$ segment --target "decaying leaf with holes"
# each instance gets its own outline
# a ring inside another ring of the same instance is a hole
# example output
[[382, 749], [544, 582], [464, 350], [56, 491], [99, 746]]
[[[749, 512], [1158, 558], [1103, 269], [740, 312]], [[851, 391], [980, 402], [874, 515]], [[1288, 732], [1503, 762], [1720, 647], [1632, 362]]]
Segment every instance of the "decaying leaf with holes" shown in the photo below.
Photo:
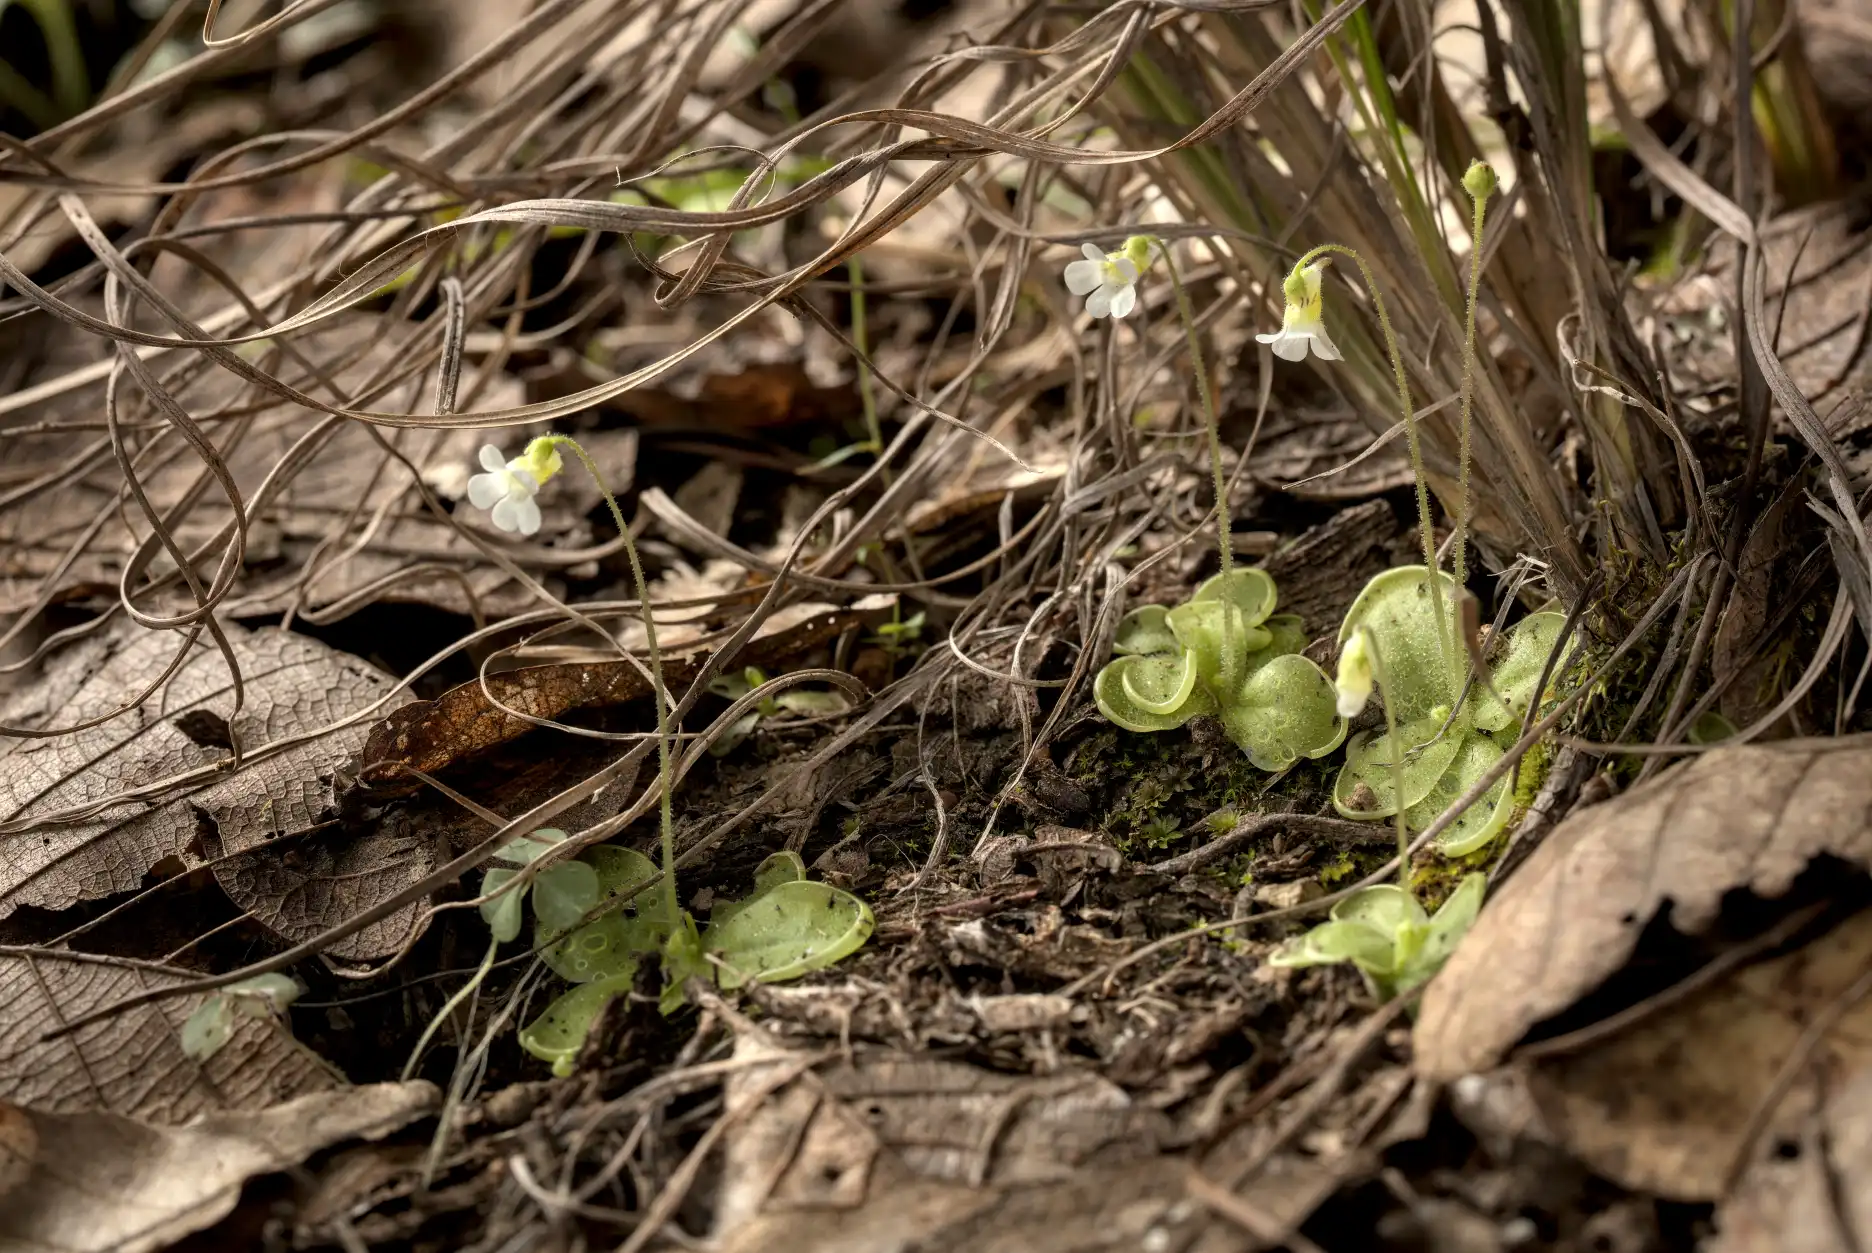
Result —
[[204, 1114], [264, 1107], [334, 1086], [337, 1078], [273, 1024], [244, 1016], [233, 1023], [225, 1046], [203, 1062], [185, 1056], [180, 1032], [202, 998], [174, 997], [103, 1019], [62, 1038], [44, 1038], [60, 1025], [135, 994], [188, 982], [192, 974], [156, 966], [113, 964], [110, 959], [55, 952], [23, 957], [16, 952], [0, 956], [0, 1100], [48, 1113], [113, 1113], [161, 1125], [179, 1125]]
[[[1832, 1008], [1872, 964], [1872, 915], [1861, 914], [1791, 953], [1744, 968], [1679, 1002], [1585, 1047], [1529, 1061], [1528, 1087], [1552, 1135], [1596, 1172], [1630, 1189], [1689, 1203], [1720, 1199], [1739, 1155], [1756, 1164], [1775, 1158], [1778, 1146], [1799, 1142], [1802, 1127], [1817, 1116], [1834, 1121], [1839, 1131], [1872, 1136], [1872, 1127], [1829, 1107], [1839, 1086], [1872, 1078], [1872, 997], [1859, 999], [1811, 1049], [1784, 1095], [1773, 1092], [1781, 1065], [1803, 1052], [1803, 1032]], [[1872, 1195], [1872, 1159], [1862, 1155], [1839, 1163], [1860, 1194]], [[1776, 1103], [1757, 1127], [1758, 1111], [1772, 1098]]]
[[[394, 681], [365, 663], [306, 637], [276, 630], [247, 631], [231, 624], [225, 627], [244, 676], [245, 704], [236, 714], [226, 661], [204, 635], [165, 686], [140, 708], [89, 729], [48, 738], [11, 740], [0, 748], [0, 919], [24, 905], [53, 910], [142, 887], [147, 875], [202, 864], [220, 854], [266, 847], [317, 828], [334, 802], [333, 773], [364, 741], [364, 725], [323, 730], [393, 694]], [[183, 637], [122, 624], [55, 654], [42, 675], [0, 708], [0, 723], [40, 728], [74, 724], [109, 713], [161, 674]], [[255, 904], [233, 879], [223, 881], [244, 909]], [[246, 756], [238, 770], [227, 769], [236, 736]]]
[[[501, 704], [536, 719], [557, 720], [576, 710], [618, 705], [648, 699], [651, 690], [647, 669], [624, 660], [529, 667], [487, 676], [485, 694], [479, 681], [461, 684], [433, 700], [402, 706], [371, 728], [360, 758], [359, 781], [379, 797], [415, 790], [407, 770], [435, 773], [466, 761], [534, 730], [534, 724], [489, 703], [488, 694]], [[852, 629], [888, 620], [888, 609], [860, 608], [822, 611], [772, 634], [757, 636], [736, 656], [735, 665], [783, 671], [785, 662]], [[707, 659], [705, 654], [676, 660], [665, 656], [665, 685], [678, 693], [700, 672]]]
[[[1523, 1037], [1534, 1036], [1518, 1065], [1548, 1133], [1595, 1170], [1628, 1188], [1687, 1201], [1719, 1199], [1737, 1170], [1772, 1173], [1776, 1144], [1796, 1144], [1816, 1119], [1861, 1142], [1872, 1141], [1872, 1125], [1832, 1104], [1842, 1089], [1872, 1077], [1872, 1001], [1863, 982], [1872, 965], [1872, 914], [1770, 936], [1762, 956], [1663, 1000], [1652, 987], [1621, 994], [1606, 982], [1632, 958], [1646, 929], [1662, 920], [1677, 932], [1700, 937], [1712, 931], [1731, 892], [1774, 900], [1823, 855], [1864, 867], [1872, 859], [1872, 736], [1715, 748], [1616, 799], [1567, 818], [1504, 886], [1425, 995], [1415, 1034], [1416, 1068], [1431, 1079], [1452, 1080], [1496, 1066]], [[1608, 1003], [1598, 1024], [1568, 1021], [1566, 1039], [1543, 1046], [1543, 1027], [1601, 986], [1619, 999]], [[1863, 1192], [1872, 1189], [1863, 1155], [1841, 1167]]]
[[1814, 858], [1827, 854], [1864, 867], [1872, 863], [1872, 735], [1713, 749], [1612, 801], [1575, 813], [1560, 825], [1489, 903], [1440, 976], [1426, 991], [1414, 1038], [1420, 1072], [1444, 1081], [1495, 1065], [1532, 1026], [1561, 1013], [1625, 964], [1649, 920], [1668, 907], [1670, 924], [1680, 932], [1701, 935], [1717, 919], [1724, 893], [1741, 889], [1769, 899], [1782, 895]]

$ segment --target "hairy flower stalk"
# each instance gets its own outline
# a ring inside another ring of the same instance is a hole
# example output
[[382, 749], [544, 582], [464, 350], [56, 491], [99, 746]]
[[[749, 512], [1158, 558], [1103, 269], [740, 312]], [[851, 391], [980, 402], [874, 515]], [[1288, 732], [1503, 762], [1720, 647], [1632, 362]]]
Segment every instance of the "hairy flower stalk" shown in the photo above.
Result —
[[1471, 516], [1472, 417], [1477, 356], [1475, 347], [1477, 310], [1487, 201], [1497, 186], [1496, 174], [1486, 162], [1474, 161], [1461, 181], [1473, 204], [1471, 245], [1465, 316], [1465, 340], [1460, 405], [1456, 534], [1453, 549], [1453, 578], [1458, 589], [1466, 582], [1466, 549]]
[[[1402, 356], [1383, 298], [1370, 268], [1361, 255], [1347, 246], [1329, 243], [1312, 248], [1298, 260], [1282, 286], [1286, 307], [1281, 332], [1256, 336], [1260, 341], [1274, 345], [1285, 359], [1301, 360], [1308, 343], [1322, 360], [1339, 360], [1338, 352], [1323, 331], [1320, 273], [1329, 255], [1343, 255], [1354, 262], [1372, 300], [1390, 358], [1415, 481], [1424, 564], [1429, 571], [1438, 570], [1432, 512], [1419, 431]], [[1447, 670], [1454, 660], [1451, 619], [1445, 608], [1439, 579], [1430, 579], [1430, 594], [1441, 656]], [[1299, 356], [1281, 351], [1280, 342], [1301, 341]]]
[[552, 465], [541, 481], [559, 468], [560, 460], [557, 450], [561, 445], [572, 450], [602, 491], [624, 544], [645, 631], [656, 713], [659, 774], [662, 877], [661, 892], [669, 918], [678, 917], [679, 907], [675, 883], [672, 798], [674, 780], [671, 756], [670, 704], [661, 666], [659, 647], [646, 578], [633, 537], [618, 504], [589, 454], [571, 437], [556, 434], [538, 437], [529, 444], [521, 460], [533, 465]]
[[[1335, 683], [1340, 717], [1351, 718], [1362, 712], [1372, 693], [1375, 681], [1381, 692], [1386, 686], [1384, 662], [1377, 644], [1369, 629], [1361, 626], [1342, 649]], [[1384, 708], [1387, 737], [1390, 745], [1398, 845], [1400, 887], [1409, 891], [1409, 857], [1410, 841], [1406, 817], [1403, 751], [1398, 736], [1392, 703], [1387, 693]]]

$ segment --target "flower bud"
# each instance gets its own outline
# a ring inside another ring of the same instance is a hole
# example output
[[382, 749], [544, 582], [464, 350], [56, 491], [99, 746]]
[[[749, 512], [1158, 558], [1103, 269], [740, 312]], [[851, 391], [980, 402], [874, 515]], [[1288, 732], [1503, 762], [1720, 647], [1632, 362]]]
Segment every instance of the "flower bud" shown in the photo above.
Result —
[[1306, 276], [1301, 269], [1297, 268], [1286, 277], [1283, 286], [1283, 293], [1286, 305], [1293, 308], [1304, 308], [1311, 303], [1309, 287]]
[[558, 439], [553, 436], [541, 436], [531, 441], [517, 462], [516, 468], [525, 470], [533, 476], [537, 484], [542, 485], [563, 468], [563, 461], [558, 448]]
[[1341, 651], [1335, 685], [1337, 696], [1337, 712], [1342, 718], [1353, 718], [1363, 711], [1373, 692], [1373, 666], [1367, 634], [1362, 628], [1354, 634]]
[[1472, 199], [1478, 202], [1485, 201], [1493, 194], [1497, 187], [1497, 177], [1491, 166], [1485, 162], [1478, 160], [1471, 163], [1462, 181], [1463, 187]]

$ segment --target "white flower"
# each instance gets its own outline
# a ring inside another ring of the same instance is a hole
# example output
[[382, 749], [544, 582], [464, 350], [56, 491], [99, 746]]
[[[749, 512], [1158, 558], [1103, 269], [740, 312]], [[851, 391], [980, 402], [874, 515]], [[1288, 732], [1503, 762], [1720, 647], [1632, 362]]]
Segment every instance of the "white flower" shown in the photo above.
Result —
[[1136, 306], [1136, 285], [1140, 272], [1139, 264], [1123, 252], [1106, 254], [1090, 242], [1081, 247], [1085, 259], [1069, 263], [1064, 270], [1065, 285], [1072, 294], [1087, 297], [1085, 308], [1094, 318], [1127, 316]]
[[1362, 711], [1372, 695], [1374, 685], [1372, 660], [1365, 630], [1359, 629], [1341, 651], [1335, 684], [1338, 714], [1344, 718], [1355, 718]]
[[468, 482], [468, 497], [476, 508], [491, 509], [492, 523], [501, 530], [526, 535], [536, 534], [541, 525], [541, 514], [535, 498], [540, 490], [541, 480], [525, 456], [507, 461], [495, 445], [487, 444], [480, 449], [479, 460], [485, 472], [471, 477]]
[[1284, 283], [1285, 308], [1282, 328], [1278, 332], [1258, 334], [1256, 340], [1271, 346], [1275, 355], [1287, 361], [1298, 362], [1305, 359], [1309, 346], [1321, 361], [1341, 360], [1341, 354], [1330, 338], [1323, 324], [1323, 299], [1320, 285], [1324, 261], [1293, 270]]

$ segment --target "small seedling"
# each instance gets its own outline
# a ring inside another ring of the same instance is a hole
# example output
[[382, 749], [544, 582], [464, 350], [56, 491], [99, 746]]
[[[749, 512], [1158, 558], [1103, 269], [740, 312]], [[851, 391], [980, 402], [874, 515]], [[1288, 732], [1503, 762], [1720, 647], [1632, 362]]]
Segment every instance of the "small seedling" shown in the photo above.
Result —
[[270, 973], [240, 981], [209, 995], [186, 1020], [180, 1034], [181, 1048], [185, 1055], [198, 1062], [207, 1062], [231, 1040], [238, 1019], [244, 1017], [279, 1024], [288, 1008], [302, 993], [302, 987], [288, 975]]
[[1199, 714], [1219, 717], [1229, 736], [1259, 769], [1283, 771], [1301, 758], [1328, 755], [1344, 741], [1347, 723], [1336, 715], [1333, 684], [1314, 663], [1298, 654], [1308, 641], [1298, 617], [1272, 614], [1278, 596], [1272, 578], [1257, 568], [1236, 568], [1204, 582], [1189, 601], [1173, 607], [1150, 605], [1131, 611], [1120, 623], [1113, 647], [1118, 656], [1099, 672], [1093, 689], [1099, 709], [1112, 723], [1135, 732], [1174, 730]]
[[[1362, 731], [1352, 737], [1334, 791], [1334, 805], [1344, 817], [1381, 820], [1404, 809], [1407, 826], [1413, 831], [1425, 829], [1497, 763], [1504, 752], [1496, 737], [1515, 738], [1565, 620], [1563, 614], [1547, 611], [1530, 614], [1505, 633], [1506, 653], [1494, 666], [1488, 684], [1475, 680], [1466, 653], [1447, 653], [1439, 647], [1430, 574], [1423, 566], [1387, 570], [1371, 580], [1349, 610], [1340, 630], [1342, 687], [1348, 668], [1357, 671], [1355, 651], [1370, 647], [1384, 658], [1383, 700], [1393, 728], [1381, 736]], [[1489, 842], [1507, 822], [1513, 805], [1512, 780], [1507, 776], [1441, 834], [1437, 847], [1448, 856], [1463, 856]], [[1454, 579], [1438, 570], [1433, 580], [1452, 598]]]
[[[710, 755], [720, 757], [729, 754], [752, 734], [763, 720], [773, 718], [785, 711], [806, 716], [837, 714], [849, 707], [843, 694], [831, 689], [811, 689], [795, 688], [759, 701], [754, 709], [743, 715], [718, 739], [709, 748]], [[738, 675], [724, 675], [711, 681], [708, 690], [731, 701], [738, 700], [759, 688], [768, 681], [759, 667], [748, 666]]]
[[[827, 885], [804, 882], [804, 866], [793, 853], [776, 854], [761, 865], [751, 897], [719, 909], [705, 932], [678, 903], [675, 874], [671, 705], [663, 679], [655, 622], [640, 556], [620, 508], [586, 450], [568, 436], [539, 436], [511, 463], [484, 454], [485, 484], [473, 503], [496, 510], [495, 525], [530, 535], [539, 525], [534, 495], [562, 466], [559, 448], [569, 448], [598, 483], [623, 541], [642, 615], [656, 707], [661, 868], [634, 850], [597, 846], [543, 868], [531, 877], [536, 947], [553, 971], [576, 985], [520, 1031], [521, 1044], [563, 1075], [569, 1073], [591, 1023], [612, 995], [629, 987], [642, 955], [659, 952], [665, 984], [662, 1000], [665, 1013], [681, 1005], [685, 981], [697, 974], [729, 989], [746, 982], [790, 979], [836, 962], [862, 946], [875, 925], [870, 910], [858, 897]], [[565, 836], [544, 828], [502, 848], [499, 865], [485, 872], [480, 910], [492, 933], [488, 954], [471, 982], [434, 1019], [410, 1062], [412, 1068], [430, 1034], [491, 968], [496, 947], [519, 936], [525, 885], [513, 882]], [[743, 695], [766, 680], [757, 669], [742, 673]], [[920, 614], [899, 629], [913, 635], [922, 628]], [[814, 697], [812, 693], [788, 693], [773, 700], [776, 712], [792, 696]], [[621, 899], [633, 908], [629, 918], [613, 902]]]
[[1486, 876], [1478, 873], [1466, 876], [1434, 916], [1430, 916], [1407, 889], [1386, 883], [1361, 890], [1335, 906], [1328, 921], [1289, 941], [1268, 958], [1271, 966], [1294, 967], [1351, 963], [1359, 969], [1374, 997], [1385, 1002], [1422, 985], [1438, 971], [1477, 917], [1486, 889]]
[[[754, 892], [740, 900], [715, 906], [709, 926], [700, 928], [686, 911], [667, 912], [662, 895], [643, 891], [657, 875], [657, 865], [635, 850], [599, 844], [541, 871], [532, 885], [535, 949], [554, 972], [573, 985], [519, 1032], [523, 1048], [568, 1075], [591, 1025], [612, 997], [630, 989], [641, 959], [655, 952], [667, 976], [661, 1009], [672, 1013], [683, 1004], [683, 983], [697, 975], [729, 990], [751, 982], [784, 982], [833, 964], [860, 948], [875, 924], [865, 902], [846, 891], [806, 880], [804, 864], [796, 853], [784, 852], [768, 857], [756, 871]], [[521, 890], [511, 890], [481, 907], [498, 943], [518, 938]], [[518, 872], [494, 867], [484, 877], [484, 896], [491, 897]], [[544, 829], [522, 844], [551, 848], [564, 833]], [[600, 912], [610, 901], [624, 903]]]

